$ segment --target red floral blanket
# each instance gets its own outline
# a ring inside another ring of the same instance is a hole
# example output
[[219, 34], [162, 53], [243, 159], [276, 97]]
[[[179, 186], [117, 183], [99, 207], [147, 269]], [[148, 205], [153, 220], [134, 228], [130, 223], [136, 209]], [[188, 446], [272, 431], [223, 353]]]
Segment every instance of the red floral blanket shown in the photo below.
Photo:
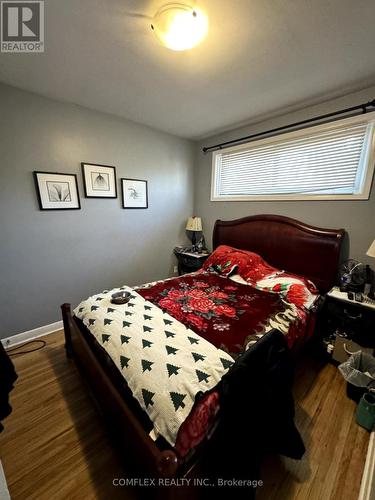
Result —
[[235, 355], [243, 351], [245, 347], [254, 334], [263, 334], [271, 323], [277, 323], [285, 312], [286, 308], [285, 304], [278, 295], [258, 290], [250, 286], [237, 283], [213, 273], [202, 272], [197, 274], [187, 275], [157, 283], [146, 288], [137, 289], [137, 292], [147, 300], [153, 303], [190, 328], [217, 347]]

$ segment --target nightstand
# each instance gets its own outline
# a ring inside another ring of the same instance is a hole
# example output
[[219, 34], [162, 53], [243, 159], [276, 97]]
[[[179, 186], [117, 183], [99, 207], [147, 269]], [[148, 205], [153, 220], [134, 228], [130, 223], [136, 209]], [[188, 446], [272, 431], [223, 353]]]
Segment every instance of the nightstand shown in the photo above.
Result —
[[181, 275], [186, 273], [190, 273], [196, 271], [200, 269], [205, 261], [209, 257], [210, 253], [203, 253], [199, 254], [197, 253], [180, 251], [176, 248], [174, 251], [178, 261], [178, 274]]
[[346, 292], [341, 292], [338, 287], [333, 287], [327, 294], [321, 314], [321, 325], [326, 337], [332, 336], [334, 347], [332, 355], [332, 360], [339, 363], [345, 361], [351, 353], [361, 350], [372, 354], [375, 347], [375, 301], [368, 299], [364, 294], [362, 303], [349, 299]]

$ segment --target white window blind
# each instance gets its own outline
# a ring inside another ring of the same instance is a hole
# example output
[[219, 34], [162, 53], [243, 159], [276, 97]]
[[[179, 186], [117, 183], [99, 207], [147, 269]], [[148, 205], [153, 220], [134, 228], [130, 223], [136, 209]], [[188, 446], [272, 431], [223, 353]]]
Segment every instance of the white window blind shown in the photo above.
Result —
[[357, 118], [341, 120], [333, 124], [314, 127], [272, 138], [253, 142], [214, 153], [212, 200], [282, 199], [367, 198], [369, 192], [373, 170], [373, 146], [374, 122]]

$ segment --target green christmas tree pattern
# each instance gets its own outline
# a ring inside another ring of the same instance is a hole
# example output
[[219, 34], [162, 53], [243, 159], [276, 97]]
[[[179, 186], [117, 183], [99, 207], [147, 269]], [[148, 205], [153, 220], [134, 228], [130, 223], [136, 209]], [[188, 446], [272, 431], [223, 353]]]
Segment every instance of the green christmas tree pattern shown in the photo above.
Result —
[[168, 376], [171, 377], [171, 375], [178, 375], [178, 370], [179, 370], [182, 368], [168, 363], [165, 365], [167, 366]]
[[171, 354], [176, 355], [176, 354], [179, 349], [166, 345], [165, 347], [166, 347], [167, 354], [169, 355]]
[[151, 371], [152, 369], [152, 365], [155, 363], [147, 360], [143, 360], [142, 358], [141, 362], [142, 366], [142, 370], [143, 372], [147, 371]]
[[142, 394], [145, 406], [147, 408], [154, 405], [154, 402], [152, 401], [152, 397], [156, 394], [152, 392], [145, 389], [142, 389]]
[[121, 369], [125, 368], [124, 367], [128, 368], [128, 364], [130, 360], [131, 359], [121, 355], [120, 357], [120, 361]]
[[186, 406], [183, 402], [186, 396], [186, 394], [182, 394], [174, 392], [170, 392], [170, 396], [174, 406], [176, 412], [180, 407], [183, 408]]
[[152, 347], [150, 346], [154, 343], [153, 342], [143, 339], [142, 340], [143, 349], [147, 347]]

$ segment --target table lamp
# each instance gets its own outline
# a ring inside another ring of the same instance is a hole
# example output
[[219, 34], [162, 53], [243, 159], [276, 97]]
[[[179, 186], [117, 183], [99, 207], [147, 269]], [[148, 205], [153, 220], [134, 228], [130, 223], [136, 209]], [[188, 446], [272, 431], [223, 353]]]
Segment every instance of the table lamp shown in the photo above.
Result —
[[200, 217], [193, 216], [189, 218], [187, 222], [186, 229], [187, 231], [191, 231], [192, 232], [191, 241], [195, 251], [196, 247], [196, 233], [202, 231], [202, 222]]
[[[371, 273], [371, 288], [369, 293], [368, 296], [371, 299], [375, 299], [375, 274], [373, 270]], [[369, 256], [375, 258], [375, 240], [374, 240], [369, 248], [365, 254]]]

